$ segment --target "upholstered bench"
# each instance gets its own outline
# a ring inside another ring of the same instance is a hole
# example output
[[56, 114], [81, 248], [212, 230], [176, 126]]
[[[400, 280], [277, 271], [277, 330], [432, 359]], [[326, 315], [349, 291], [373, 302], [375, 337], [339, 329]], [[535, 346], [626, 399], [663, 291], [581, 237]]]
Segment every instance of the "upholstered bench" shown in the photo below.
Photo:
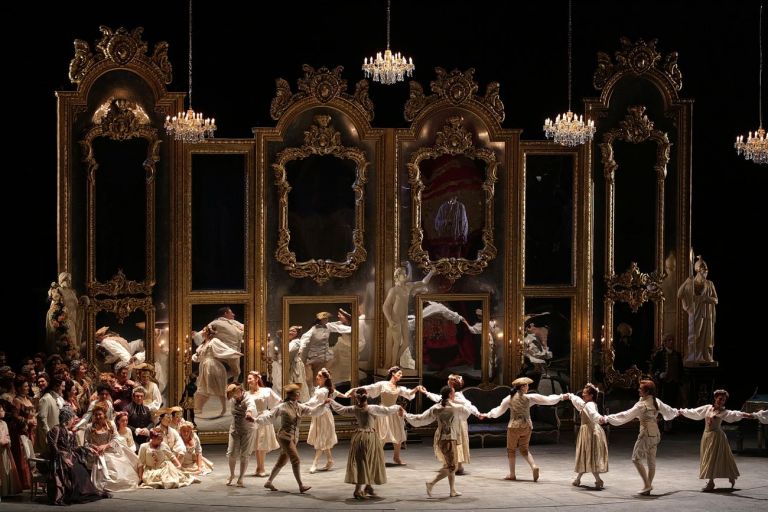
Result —
[[[534, 405], [531, 409], [531, 418], [533, 426], [532, 437], [532, 442], [547, 441], [555, 443], [559, 441], [559, 433], [560, 421], [557, 415], [556, 406], [538, 406]], [[481, 420], [473, 416], [468, 419], [469, 429], [468, 434], [470, 438], [479, 438], [483, 448], [487, 437], [494, 438], [506, 439], [507, 425], [509, 421], [509, 411], [500, 417]], [[476, 387], [470, 387], [462, 390], [464, 396], [476, 406], [481, 413], [486, 413], [500, 404], [503, 399], [510, 394], [511, 390], [510, 386], [499, 386], [489, 389], [484, 389]]]

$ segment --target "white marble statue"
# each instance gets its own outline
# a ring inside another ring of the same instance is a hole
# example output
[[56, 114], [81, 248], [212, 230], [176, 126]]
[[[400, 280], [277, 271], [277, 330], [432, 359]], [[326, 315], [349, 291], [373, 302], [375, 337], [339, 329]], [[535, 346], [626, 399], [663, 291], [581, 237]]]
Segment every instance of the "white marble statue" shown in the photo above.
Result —
[[409, 273], [405, 267], [399, 267], [394, 272], [394, 285], [389, 289], [382, 308], [388, 325], [386, 334], [385, 357], [385, 368], [396, 366], [405, 350], [410, 347], [410, 338], [408, 324], [408, 310], [410, 297], [414, 290], [425, 288], [435, 272], [434, 268], [420, 281], [414, 282], [408, 281]]
[[689, 277], [678, 289], [677, 296], [681, 301], [682, 307], [688, 314], [688, 345], [685, 363], [710, 364], [716, 364], [713, 359], [714, 333], [716, 317], [715, 307], [718, 302], [716, 291], [713, 282], [707, 279], [708, 271], [708, 266], [701, 256], [697, 256], [697, 260], [694, 266], [695, 276]]
[[52, 283], [48, 293], [51, 303], [46, 319], [47, 347], [49, 353], [53, 353], [68, 349], [79, 352], [82, 339], [82, 328], [85, 309], [89, 305], [89, 300], [87, 296], [78, 297], [77, 293], [72, 287], [72, 275], [67, 272], [60, 272], [57, 282]]

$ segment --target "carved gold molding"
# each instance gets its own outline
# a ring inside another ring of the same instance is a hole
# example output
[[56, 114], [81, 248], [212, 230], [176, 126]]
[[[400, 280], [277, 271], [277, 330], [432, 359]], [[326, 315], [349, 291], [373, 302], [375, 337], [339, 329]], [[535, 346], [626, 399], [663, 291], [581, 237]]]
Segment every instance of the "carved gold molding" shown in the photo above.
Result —
[[505, 118], [504, 106], [499, 95], [500, 86], [498, 82], [492, 82], [487, 86], [485, 95], [481, 97], [476, 94], [479, 88], [474, 76], [475, 68], [470, 68], [463, 72], [455, 69], [449, 73], [441, 67], [436, 67], [435, 71], [438, 78], [430, 83], [431, 91], [435, 94], [425, 95], [422, 85], [415, 81], [409, 81], [410, 97], [405, 105], [404, 116], [407, 121], [412, 121], [428, 106], [442, 99], [455, 106], [473, 100], [478, 102], [486, 108], [500, 124]]
[[[481, 273], [488, 263], [496, 257], [497, 253], [494, 240], [494, 194], [498, 163], [494, 152], [486, 148], [477, 148], [473, 145], [472, 134], [462, 126], [463, 118], [459, 116], [453, 116], [448, 118], [441, 131], [437, 132], [435, 146], [420, 148], [413, 153], [407, 165], [411, 190], [413, 216], [411, 230], [411, 243], [408, 256], [424, 269], [436, 269], [438, 273], [445, 275], [453, 283], [464, 274], [476, 275]], [[424, 235], [422, 227], [422, 193], [425, 188], [419, 165], [423, 160], [437, 158], [443, 155], [462, 155], [470, 159], [480, 159], [486, 163], [486, 178], [481, 187], [485, 191], [484, 224], [482, 236], [483, 248], [479, 250], [475, 260], [468, 260], [464, 258], [442, 258], [432, 262], [428, 253], [423, 247]]]
[[[160, 141], [157, 129], [151, 126], [144, 110], [133, 102], [119, 98], [110, 100], [108, 107], [102, 104], [93, 117], [101, 121], [92, 127], [79, 142], [83, 151], [83, 161], [86, 165], [88, 188], [88, 232], [86, 281], [91, 298], [99, 293], [112, 295], [111, 290], [120, 289], [132, 289], [137, 291], [127, 293], [142, 293], [151, 294], [155, 283], [154, 275], [155, 233], [154, 225], [155, 211], [155, 171], [159, 156]], [[134, 138], [141, 138], [147, 140], [147, 156], [143, 163], [146, 174], [146, 196], [145, 215], [146, 257], [145, 280], [140, 282], [128, 281], [121, 270], [107, 283], [98, 282], [96, 278], [96, 213], [95, 209], [96, 179], [96, 172], [99, 166], [94, 154], [93, 141], [101, 136], [114, 140], [122, 141]]]
[[[90, 307], [96, 312], [104, 311], [115, 314], [119, 323], [123, 323], [128, 316], [134, 311], [139, 309], [147, 311], [155, 308], [151, 296], [138, 298], [131, 297], [100, 299], [92, 299]], [[147, 325], [154, 325], [154, 323], [147, 323]]]
[[661, 284], [667, 273], [655, 271], [650, 273], [641, 273], [637, 262], [632, 262], [630, 267], [626, 272], [606, 278], [606, 297], [616, 302], [624, 302], [629, 305], [633, 313], [637, 312], [644, 303], [652, 300], [656, 301], [663, 300], [663, 295]]
[[598, 52], [597, 56], [598, 64], [593, 76], [593, 85], [598, 91], [614, 83], [623, 75], [629, 73], [636, 75], [642, 75], [650, 73], [657, 73], [667, 81], [671, 90], [678, 91], [682, 88], [682, 75], [678, 66], [678, 52], [671, 52], [662, 58], [660, 52], [656, 49], [657, 39], [653, 39], [647, 43], [642, 38], [633, 43], [629, 38], [624, 37], [620, 39], [621, 48], [615, 52], [615, 64], [606, 52]]
[[370, 84], [364, 79], [356, 83], [354, 94], [350, 95], [346, 92], [348, 87], [347, 80], [341, 77], [343, 66], [338, 66], [331, 70], [326, 67], [322, 67], [317, 70], [307, 64], [303, 65], [304, 77], [297, 80], [298, 92], [293, 93], [287, 80], [280, 78], [276, 79], [276, 94], [271, 103], [270, 112], [272, 119], [277, 120], [286, 112], [291, 105], [305, 98], [313, 98], [322, 103], [328, 103], [337, 97], [347, 101], [359, 109], [368, 121], [374, 120], [374, 106], [368, 94]]
[[132, 64], [145, 69], [157, 78], [161, 83], [168, 84], [172, 82], [172, 66], [168, 58], [168, 43], [163, 41], [157, 43], [151, 56], [147, 55], [148, 45], [141, 37], [143, 31], [143, 27], [138, 27], [129, 32], [124, 26], [114, 30], [106, 26], [102, 25], [100, 29], [103, 38], [95, 44], [95, 53], [91, 52], [89, 42], [80, 39], [74, 40], [75, 54], [70, 63], [69, 70], [70, 82], [79, 84], [88, 73], [96, 66], [105, 61], [121, 66]]
[[[333, 128], [330, 115], [314, 115], [314, 122], [304, 134], [304, 145], [300, 147], [287, 148], [278, 153], [276, 163], [272, 164], [275, 174], [279, 198], [279, 229], [277, 246], [275, 257], [293, 277], [303, 278], [310, 277], [320, 284], [334, 277], [339, 278], [349, 277], [367, 257], [367, 252], [364, 246], [364, 217], [365, 207], [364, 186], [367, 180], [367, 168], [369, 164], [364, 151], [358, 148], [342, 146], [341, 141], [341, 134]], [[304, 159], [311, 155], [329, 155], [341, 159], [353, 160], [356, 167], [356, 179], [352, 187], [355, 194], [355, 226], [353, 230], [353, 250], [347, 253], [346, 261], [340, 262], [321, 259], [298, 262], [295, 254], [289, 247], [291, 236], [288, 221], [288, 200], [291, 187], [287, 179], [286, 165], [292, 161]]]
[[111, 297], [115, 297], [123, 295], [151, 295], [154, 282], [140, 282], [128, 280], [122, 270], [118, 268], [118, 272], [108, 281], [104, 283], [93, 281], [88, 283], [88, 292], [90, 296], [106, 295]]

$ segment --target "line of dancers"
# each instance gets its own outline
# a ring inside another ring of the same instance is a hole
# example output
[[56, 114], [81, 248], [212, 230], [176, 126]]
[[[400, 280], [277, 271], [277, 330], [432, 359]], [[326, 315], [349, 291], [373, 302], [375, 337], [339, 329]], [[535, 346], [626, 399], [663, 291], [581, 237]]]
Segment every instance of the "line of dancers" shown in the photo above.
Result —
[[[464, 382], [460, 375], [451, 375], [439, 394], [428, 392], [422, 385], [411, 389], [398, 385], [403, 373], [399, 367], [392, 367], [387, 380], [351, 389], [345, 395], [335, 391], [329, 371], [323, 367], [316, 376], [316, 387], [313, 397], [306, 403], [299, 403], [300, 385], [290, 384], [284, 388], [286, 398], [281, 401], [276, 393], [262, 385], [257, 371], [248, 375], [249, 391], [244, 391], [238, 384], [231, 384], [227, 390], [233, 416], [227, 452], [230, 474], [227, 484], [242, 486], [250, 452], [257, 447], [257, 476], [266, 476], [265, 488], [276, 492], [275, 479], [289, 460], [301, 494], [311, 489], [302, 482], [297, 446], [301, 416], [312, 416], [308, 441], [317, 450], [309, 473], [314, 473], [323, 454], [326, 458], [326, 471], [334, 465], [330, 449], [338, 442], [331, 408], [339, 415], [353, 416], [357, 421], [357, 428], [351, 438], [344, 482], [354, 485], [353, 498], [363, 500], [377, 496], [374, 486], [387, 482], [383, 444], [393, 443], [395, 465], [405, 465], [401, 458], [400, 445], [406, 439], [405, 422], [417, 427], [437, 423], [433, 443], [435, 455], [441, 465], [436, 477], [426, 483], [426, 493], [431, 498], [436, 484], [447, 477], [450, 497], [462, 495], [456, 488], [456, 478], [470, 461], [467, 419], [471, 414], [481, 419], [502, 417], [509, 409], [510, 418], [507, 428], [508, 480], [516, 480], [515, 459], [518, 450], [531, 468], [534, 483], [539, 480], [540, 471], [529, 449], [532, 427], [529, 408], [535, 405], [553, 405], [568, 399], [579, 412], [581, 424], [576, 442], [574, 486], [580, 486], [583, 475], [590, 473], [595, 477], [595, 488], [600, 489], [605, 485], [600, 475], [608, 472], [608, 446], [602, 424], [620, 425], [637, 418], [640, 424], [640, 431], [632, 453], [632, 460], [643, 482], [640, 495], [650, 495], [656, 468], [656, 452], [660, 439], [657, 418], [660, 414], [666, 421], [681, 416], [696, 420], [706, 420], [701, 443], [700, 478], [708, 481], [703, 491], [713, 491], [715, 478], [728, 478], [732, 487], [739, 473], [725, 435], [720, 426], [723, 421], [732, 422], [751, 417], [767, 422], [766, 414], [751, 414], [724, 409], [729, 394], [723, 390], [717, 390], [712, 404], [693, 409], [674, 409], [656, 398], [655, 383], [645, 380], [640, 382], [638, 402], [628, 410], [606, 416], [599, 415], [596, 402], [599, 392], [597, 386], [587, 383], [580, 396], [568, 393], [545, 396], [527, 391], [532, 379], [522, 377], [513, 381], [511, 393], [496, 407], [483, 414], [460, 392]], [[421, 414], [407, 414], [396, 402], [398, 397], [413, 399], [418, 391], [437, 403]], [[281, 453], [269, 475], [264, 472], [264, 453], [279, 446]], [[344, 406], [333, 399], [339, 396], [351, 397], [354, 405]], [[381, 405], [368, 404], [368, 399], [381, 397]], [[236, 482], [235, 469], [238, 459], [240, 464]], [[277, 434], [271, 424], [277, 422]]]

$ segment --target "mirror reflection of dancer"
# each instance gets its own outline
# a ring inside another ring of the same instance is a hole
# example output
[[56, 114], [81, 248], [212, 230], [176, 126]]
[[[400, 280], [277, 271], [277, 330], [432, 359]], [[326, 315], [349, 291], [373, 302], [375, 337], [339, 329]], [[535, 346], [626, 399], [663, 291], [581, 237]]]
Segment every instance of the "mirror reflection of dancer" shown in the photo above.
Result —
[[[670, 407], [656, 398], [656, 390], [655, 383], [650, 380], [641, 380], [639, 387], [640, 400], [631, 409], [618, 413], [602, 417], [601, 423], [609, 423], [616, 426], [626, 423], [635, 418], [640, 420], [640, 431], [632, 453], [632, 461], [643, 481], [645, 487], [637, 494], [644, 495], [650, 495], [655, 474], [657, 448], [660, 441], [660, 433], [657, 422], [657, 417], [660, 413], [665, 420], [673, 420], [678, 414], [678, 410]], [[647, 472], [643, 462], [644, 458], [647, 462]]]
[[510, 409], [510, 418], [507, 430], [507, 449], [509, 468], [509, 472], [504, 480], [516, 480], [515, 465], [515, 453], [519, 448], [521, 455], [525, 458], [532, 470], [534, 482], [538, 481], [540, 470], [528, 448], [530, 442], [532, 430], [532, 422], [530, 416], [530, 407], [534, 405], [554, 405], [561, 401], [569, 398], [568, 394], [544, 396], [536, 393], [528, 393], [529, 384], [533, 382], [530, 378], [520, 377], [512, 382], [512, 393], [502, 400], [501, 404], [481, 417], [497, 418], [503, 415], [506, 411]]
[[300, 472], [300, 460], [296, 446], [299, 438], [299, 423], [302, 416], [317, 416], [324, 413], [329, 399], [310, 407], [298, 402], [298, 385], [290, 384], [284, 388], [286, 395], [285, 400], [274, 409], [261, 413], [256, 419], [257, 424], [262, 425], [271, 424], [272, 418], [277, 417], [280, 422], [280, 428], [277, 437], [281, 449], [281, 453], [263, 487], [273, 491], [279, 490], [272, 483], [284, 465], [290, 460], [295, 479], [298, 484], [300, 493], [306, 493], [312, 487], [303, 485]]
[[[246, 378], [248, 389], [245, 394], [245, 400], [248, 405], [248, 409], [254, 417], [263, 412], [277, 406], [281, 401], [281, 397], [273, 389], [264, 385], [260, 372], [251, 370]], [[252, 449], [256, 456], [257, 466], [254, 476], [261, 477], [266, 477], [265, 466], [265, 459], [266, 453], [279, 448], [274, 426], [270, 423], [256, 425], [253, 437]]]
[[595, 488], [600, 489], [604, 488], [604, 483], [599, 474], [608, 472], [608, 449], [606, 435], [600, 424], [601, 416], [598, 411], [596, 402], [599, 392], [598, 388], [591, 383], [587, 383], [583, 389], [580, 397], [575, 394], [569, 394], [569, 398], [574, 407], [580, 414], [580, 426], [576, 443], [575, 470], [578, 477], [571, 483], [575, 486], [580, 486], [582, 476], [586, 473], [592, 473], [595, 478]]
[[[290, 364], [289, 369], [289, 383], [303, 384], [306, 380], [306, 372], [304, 363], [301, 357], [301, 341], [300, 337], [303, 327], [299, 325], [294, 325], [289, 328], [288, 335], [288, 355]], [[306, 402], [309, 398], [308, 386], [301, 386], [299, 401]]]
[[755, 418], [752, 414], [724, 409], [729, 394], [725, 389], [719, 389], [714, 392], [714, 403], [705, 405], [694, 409], [680, 409], [678, 414], [693, 420], [705, 420], [705, 426], [700, 445], [700, 467], [699, 478], [709, 480], [702, 491], [707, 492], [714, 490], [715, 486], [714, 478], [727, 478], [733, 489], [736, 479], [740, 475], [727, 438], [721, 427], [723, 421], [730, 423], [747, 418]]
[[404, 409], [397, 405], [386, 406], [368, 405], [368, 396], [366, 390], [361, 387], [354, 391], [355, 406], [343, 406], [334, 401], [330, 401], [330, 405], [337, 414], [353, 416], [357, 419], [358, 426], [351, 439], [345, 479], [345, 483], [354, 484], [355, 488], [353, 495], [356, 499], [365, 499], [377, 496], [372, 484], [381, 485], [386, 483], [385, 457], [383, 451], [383, 445], [376, 431], [376, 420], [380, 417], [386, 417], [398, 414], [402, 417]]
[[195, 394], [195, 410], [196, 414], [202, 413], [203, 408], [210, 396], [216, 396], [221, 402], [221, 411], [217, 418], [225, 414], [227, 405], [225, 396], [227, 384], [227, 372], [222, 360], [228, 360], [234, 357], [240, 358], [243, 354], [234, 350], [217, 337], [217, 333], [213, 326], [209, 325], [202, 330], [204, 341], [196, 350], [192, 357], [192, 361], [199, 363], [199, 374], [197, 382], [197, 390]]
[[405, 414], [406, 420], [415, 427], [425, 426], [435, 421], [438, 423], [436, 435], [440, 455], [438, 459], [444, 464], [432, 481], [426, 483], [426, 492], [431, 498], [434, 485], [443, 478], [448, 478], [451, 497], [462, 496], [455, 488], [455, 472], [458, 464], [459, 452], [458, 444], [462, 439], [461, 426], [473, 412], [470, 408], [455, 402], [455, 390], [449, 386], [443, 386], [441, 390], [441, 401], [426, 411], [420, 414]]
[[[457, 448], [458, 446], [456, 475], [464, 475], [464, 470], [463, 464], [470, 464], [470, 454], [468, 432], [468, 423], [466, 418], [460, 418], [459, 424], [460, 430], [460, 436], [457, 440]], [[463, 376], [456, 374], [451, 374], [448, 378], [447, 385], [454, 390], [454, 395], [451, 399], [452, 402], [470, 410], [471, 414], [479, 418], [481, 416], [478, 410], [463, 394], [460, 390], [464, 387]], [[435, 454], [440, 462], [445, 462], [442, 457], [442, 453], [439, 448], [439, 429], [435, 432], [434, 441], [434, 446]], [[425, 395], [434, 402], [438, 402], [442, 401], [442, 395], [425, 391]]]
[[312, 391], [314, 387], [314, 377], [321, 370], [333, 362], [333, 351], [330, 347], [329, 342], [330, 333], [333, 332], [341, 334], [347, 334], [351, 333], [351, 326], [343, 324], [339, 322], [329, 322], [331, 315], [329, 312], [318, 312], [316, 316], [315, 324], [305, 333], [301, 337], [301, 357], [305, 364], [306, 377], [304, 381], [307, 385], [309, 391]]
[[[326, 408], [321, 415], [312, 417], [306, 442], [315, 448], [315, 455], [309, 471], [313, 475], [317, 470], [317, 464], [322, 453], [326, 454], [326, 464], [323, 469], [328, 472], [334, 465], [331, 449], [338, 443], [333, 415], [330, 409]], [[330, 372], [323, 367], [315, 376], [315, 389], [312, 398], [304, 404], [311, 407], [330, 398], [334, 398], [339, 395], [333, 384]]]
[[[402, 397], [412, 401], [416, 393], [425, 391], [422, 385], [412, 389], [397, 385], [402, 377], [402, 370], [397, 365], [388, 370], [389, 380], [378, 382], [358, 388], [351, 388], [344, 396], [350, 396], [358, 389], [364, 389], [370, 398], [381, 396], [381, 404], [388, 407], [396, 404], [398, 397]], [[405, 425], [404, 420], [398, 416], [376, 416], [376, 430], [383, 444], [388, 443], [393, 443], [393, 461], [395, 465], [405, 465], [400, 456], [402, 443], [406, 440]]]
[[433, 267], [422, 281], [409, 282], [410, 273], [405, 267], [398, 267], [394, 272], [394, 284], [389, 290], [382, 307], [388, 325], [386, 333], [385, 358], [385, 365], [392, 367], [398, 365], [401, 357], [410, 344], [410, 339], [408, 323], [408, 308], [410, 296], [416, 289], [426, 287], [436, 271]]

